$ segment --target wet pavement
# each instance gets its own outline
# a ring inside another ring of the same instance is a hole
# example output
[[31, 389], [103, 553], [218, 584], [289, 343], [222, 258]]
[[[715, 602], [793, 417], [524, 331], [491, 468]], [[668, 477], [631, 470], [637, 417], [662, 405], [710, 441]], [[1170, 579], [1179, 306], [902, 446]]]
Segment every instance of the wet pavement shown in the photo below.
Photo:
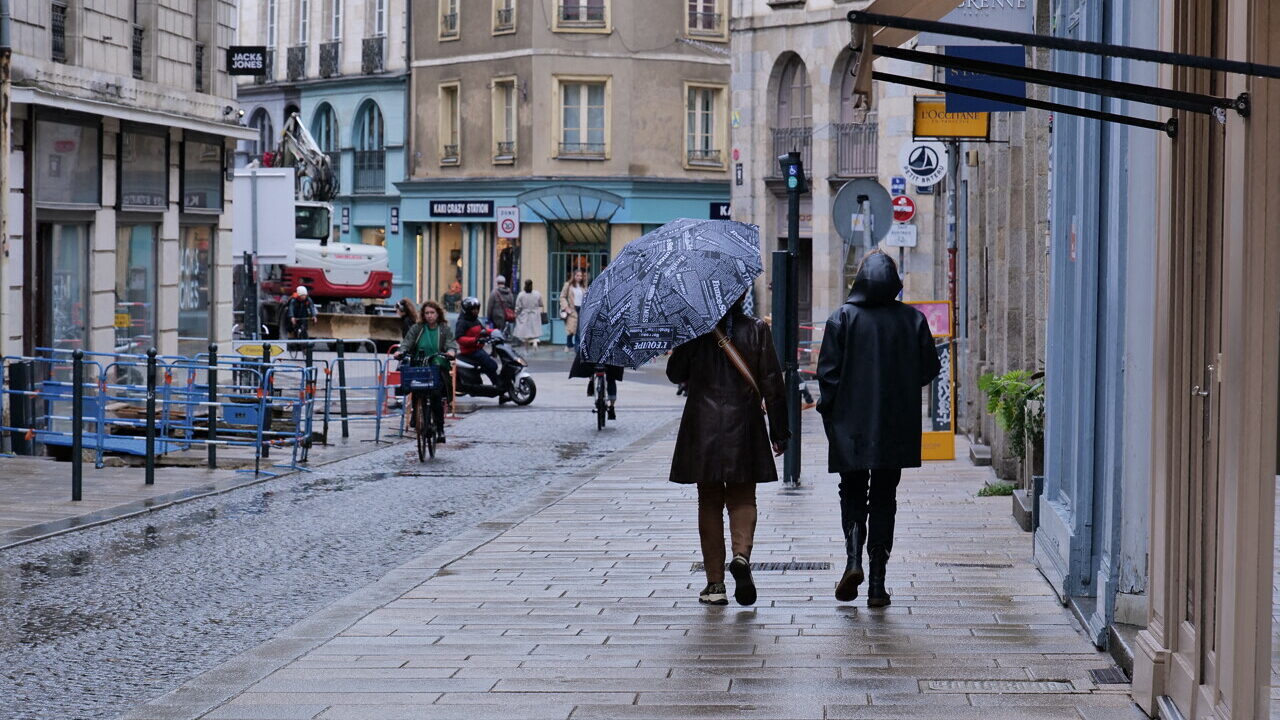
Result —
[[677, 399], [656, 374], [640, 375], [624, 391], [620, 421], [598, 434], [580, 381], [563, 382], [558, 371], [539, 376], [539, 399], [527, 409], [488, 407], [455, 423], [436, 460], [420, 465], [410, 444], [387, 447], [324, 467], [311, 474], [287, 476], [139, 516], [0, 551], [0, 718], [112, 718], [267, 640], [283, 629], [384, 576], [387, 572], [558, 481], [609, 461], [610, 453], [670, 423], [678, 411]]
[[674, 433], [660, 428], [581, 483], [556, 482], [535, 498], [459, 535], [173, 693], [126, 715], [131, 720], [398, 720], [744, 718], [794, 719], [1137, 720], [1145, 717], [1131, 701], [1128, 685], [1096, 681], [1091, 671], [1111, 668], [1110, 657], [1094, 648], [1033, 566], [1030, 537], [1014, 525], [1007, 498], [977, 498], [991, 470], [959, 462], [935, 463], [903, 474], [894, 555], [887, 578], [894, 605], [880, 610], [833, 600], [832, 592], [842, 554], [835, 478], [823, 472], [825, 446], [815, 415], [806, 413], [803, 487], [761, 487], [759, 524], [753, 556], [761, 599], [753, 607], [704, 607], [695, 599], [701, 586], [694, 488], [666, 483]]

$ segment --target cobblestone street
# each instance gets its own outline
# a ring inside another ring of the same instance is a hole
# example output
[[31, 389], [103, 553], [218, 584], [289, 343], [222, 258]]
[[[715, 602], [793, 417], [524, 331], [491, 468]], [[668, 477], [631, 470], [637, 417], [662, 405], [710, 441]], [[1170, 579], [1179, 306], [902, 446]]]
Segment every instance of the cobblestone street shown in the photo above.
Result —
[[[1008, 498], [976, 498], [988, 470], [963, 462], [933, 463], [904, 477], [889, 584], [894, 606], [871, 612], [862, 600], [842, 606], [831, 597], [837, 569], [757, 570], [760, 600], [755, 607], [700, 607], [694, 491], [666, 482], [673, 437], [665, 432], [657, 442], [642, 441], [615, 455], [618, 462], [593, 478], [565, 478], [521, 506], [472, 529], [282, 633], [274, 639], [127, 716], [133, 720], [208, 718], [212, 720], [483, 718], [983, 718], [1143, 718], [1130, 699], [1128, 685], [1096, 685], [1087, 671], [1113, 664], [1087, 641], [1030, 561], [1032, 540], [1011, 521]], [[825, 447], [815, 415], [806, 414], [806, 486], [793, 490], [775, 484], [762, 489], [754, 563], [840, 564], [836, 485], [824, 470]]]

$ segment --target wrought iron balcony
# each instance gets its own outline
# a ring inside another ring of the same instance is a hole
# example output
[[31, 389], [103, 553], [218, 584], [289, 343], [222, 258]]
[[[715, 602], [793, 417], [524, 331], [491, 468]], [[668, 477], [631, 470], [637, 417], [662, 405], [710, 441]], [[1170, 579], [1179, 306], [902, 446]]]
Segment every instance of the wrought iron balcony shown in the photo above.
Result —
[[497, 8], [494, 25], [494, 30], [499, 31], [508, 31], [514, 29], [514, 9], [510, 7], [505, 8]]
[[559, 23], [564, 26], [596, 28], [605, 26], [605, 9], [603, 5], [591, 6], [575, 2], [561, 3], [558, 8]]
[[195, 79], [194, 85], [196, 92], [201, 93], [206, 92], [206, 46], [202, 43], [197, 43], [194, 47], [194, 58], [193, 63], [194, 67]]
[[131, 50], [132, 54], [132, 76], [136, 79], [143, 79], [143, 54], [144, 28], [135, 24], [132, 28]]
[[307, 67], [307, 46], [292, 46], [287, 49], [287, 78], [292, 81], [297, 81], [305, 78]]
[[835, 145], [835, 176], [842, 177], [876, 176], [878, 163], [878, 123], [874, 122], [864, 123], [839, 123], [832, 126]]
[[340, 72], [340, 41], [333, 41], [320, 44], [319, 51], [319, 66], [320, 76], [326, 78], [339, 76]]
[[441, 15], [440, 24], [440, 35], [443, 37], [456, 37], [458, 34], [458, 15], [455, 11], [454, 13], [446, 13]]
[[455, 144], [443, 144], [441, 150], [441, 164], [456, 164], [460, 163], [459, 145]]
[[51, 34], [51, 59], [56, 62], [67, 62], [66, 30], [67, 20], [67, 5], [62, 2], [53, 2], [51, 8], [51, 20], [50, 24]]
[[[773, 142], [773, 157], [793, 151], [799, 151], [807, 174], [812, 166], [812, 127], [772, 128]], [[774, 178], [780, 171], [775, 163], [770, 163]]]
[[689, 12], [689, 28], [691, 33], [713, 35], [719, 35], [723, 34], [722, 14], [711, 12]]
[[385, 193], [385, 168], [386, 152], [384, 148], [380, 150], [357, 150], [353, 152], [354, 166], [354, 179], [353, 184], [355, 193]]
[[559, 145], [559, 157], [563, 158], [582, 159], [602, 159], [605, 154], [606, 147], [604, 143], [576, 142], [561, 142]]
[[274, 61], [275, 51], [271, 49], [266, 50], [264, 66], [262, 75], [254, 76], [253, 80], [254, 84], [263, 84], [274, 81]]
[[722, 158], [722, 152], [718, 149], [689, 149], [687, 152], [687, 160], [690, 165], [698, 165], [720, 167], [723, 165]]
[[497, 151], [494, 159], [498, 161], [509, 161], [515, 159], [516, 149], [516, 141], [499, 141], [497, 144]]
[[367, 74], [373, 74], [385, 72], [385, 54], [386, 40], [384, 36], [364, 38], [362, 44], [362, 73]]

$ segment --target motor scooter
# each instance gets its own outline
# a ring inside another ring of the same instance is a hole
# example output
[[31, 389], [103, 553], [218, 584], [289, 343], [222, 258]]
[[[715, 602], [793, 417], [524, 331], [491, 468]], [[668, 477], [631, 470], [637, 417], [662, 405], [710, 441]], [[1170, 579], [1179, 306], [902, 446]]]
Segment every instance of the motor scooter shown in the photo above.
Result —
[[[509, 388], [505, 398], [520, 406], [526, 406], [533, 402], [536, 395], [536, 384], [527, 369], [527, 361], [511, 347], [502, 331], [494, 329], [484, 341], [490, 354], [499, 365], [499, 376]], [[480, 368], [460, 356], [455, 360], [456, 376], [456, 395], [476, 397], [498, 397], [502, 394], [500, 389], [485, 382], [485, 377]]]

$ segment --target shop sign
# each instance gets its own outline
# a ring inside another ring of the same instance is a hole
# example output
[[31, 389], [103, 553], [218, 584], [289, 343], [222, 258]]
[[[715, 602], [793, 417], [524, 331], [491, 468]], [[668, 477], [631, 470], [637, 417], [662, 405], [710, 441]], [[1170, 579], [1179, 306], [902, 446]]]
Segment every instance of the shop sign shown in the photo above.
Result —
[[498, 238], [511, 239], [516, 239], [520, 237], [520, 212], [518, 207], [512, 206], [498, 207], [496, 212], [497, 234]]
[[[990, 29], [1027, 33], [1034, 33], [1034, 3], [1030, 0], [956, 0], [955, 8], [942, 18], [940, 22], [963, 25], [975, 28]], [[943, 46], [954, 43], [959, 39], [955, 36], [926, 32], [918, 34], [918, 45]], [[992, 41], [964, 38], [966, 45], [980, 45], [997, 44]]]
[[434, 200], [429, 203], [431, 216], [439, 217], [460, 218], [493, 218], [495, 203], [491, 200], [470, 201], [460, 200]]
[[397, 234], [400, 232], [400, 212], [398, 206], [392, 206], [390, 209], [390, 233]]
[[731, 203], [727, 202], [710, 202], [709, 218], [715, 220], [726, 220], [731, 219]]
[[[1018, 80], [979, 73], [947, 68], [945, 72], [945, 82], [951, 86], [979, 90], [1022, 98], [1026, 98], [1026, 83]], [[1020, 68], [1025, 67], [1025, 48], [1019, 45], [994, 45], [972, 46], [946, 46], [945, 51], [946, 56], [1004, 64]], [[1022, 105], [990, 100], [948, 91], [945, 104], [947, 113], [980, 112], [1021, 112], [1027, 109]]]
[[[948, 170], [948, 156], [946, 146], [940, 142], [925, 142], [917, 141], [903, 146], [899, 159], [905, 177], [913, 184], [919, 186], [931, 186], [945, 178]], [[925, 191], [920, 187], [920, 193]]]
[[[799, 231], [800, 237], [813, 237], [813, 206], [811, 197], [802, 197], [800, 201], [799, 224]], [[775, 203], [776, 229], [777, 236], [783, 238], [788, 237], [788, 200], [780, 197]]]
[[226, 61], [226, 67], [228, 75], [237, 76], [262, 76], [266, 74], [266, 56], [267, 50], [265, 46], [231, 46], [227, 48]]
[[943, 96], [915, 96], [914, 101], [914, 113], [913, 134], [915, 138], [943, 138], [986, 141], [989, 136], [989, 112], [973, 112], [947, 113], [946, 100]]
[[344, 235], [350, 232], [350, 206], [344, 206], [341, 210], [341, 231]]

